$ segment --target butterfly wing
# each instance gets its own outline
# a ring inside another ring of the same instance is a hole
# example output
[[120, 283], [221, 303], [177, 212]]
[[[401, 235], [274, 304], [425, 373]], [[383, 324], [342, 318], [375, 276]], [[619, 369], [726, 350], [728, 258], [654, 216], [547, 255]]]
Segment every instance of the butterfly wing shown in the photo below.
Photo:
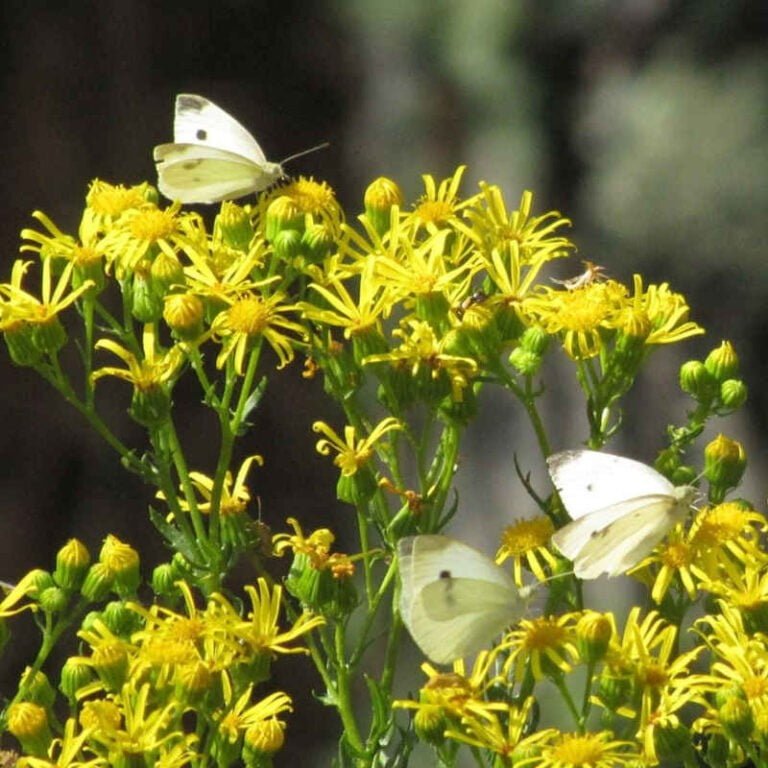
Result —
[[194, 144], [222, 149], [242, 157], [257, 165], [261, 165], [267, 162], [263, 151], [252, 135], [234, 118], [212, 102], [202, 96], [190, 94], [180, 94], [176, 96], [174, 126], [174, 144]]
[[675, 494], [675, 486], [653, 468], [641, 462], [614, 455], [588, 450], [573, 450], [554, 454], [547, 459], [548, 468], [554, 484], [570, 517], [575, 520], [598, 510], [603, 510], [631, 499], [647, 496], [670, 496]]
[[494, 636], [524, 611], [525, 600], [509, 575], [476, 549], [444, 536], [425, 535], [405, 538], [397, 546], [402, 586], [400, 605], [401, 616], [415, 641], [427, 657], [438, 663], [447, 663], [462, 656], [473, 653], [490, 643]]
[[154, 154], [158, 175], [158, 187], [163, 196], [185, 203], [211, 203], [229, 199], [235, 199], [264, 189], [276, 181], [282, 173], [275, 173], [273, 167], [277, 164], [256, 165], [237, 154], [220, 149], [193, 144], [164, 144], [155, 147]]
[[620, 575], [636, 565], [663, 539], [672, 527], [683, 520], [688, 513], [691, 496], [683, 489], [683, 493], [669, 497], [657, 497], [651, 502], [647, 497], [645, 504], [623, 515], [593, 535], [580, 550], [574, 559], [574, 572], [580, 579], [594, 579], [604, 574], [610, 577]]

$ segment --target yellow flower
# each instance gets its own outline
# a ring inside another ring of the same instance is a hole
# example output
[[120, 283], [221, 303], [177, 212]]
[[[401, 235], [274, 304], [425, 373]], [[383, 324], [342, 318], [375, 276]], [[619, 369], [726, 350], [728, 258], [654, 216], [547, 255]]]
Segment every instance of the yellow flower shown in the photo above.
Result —
[[[249, 685], [245, 691], [232, 706], [221, 714], [219, 721], [219, 730], [232, 744], [236, 741], [242, 732], [282, 713], [292, 711], [291, 700], [285, 693], [279, 692], [271, 694], [262, 700], [251, 704], [253, 685]], [[232, 691], [225, 689], [225, 702], [230, 703]]]
[[569, 673], [578, 657], [574, 627], [576, 614], [565, 614], [561, 616], [544, 617], [520, 621], [519, 628], [508, 631], [499, 645], [509, 650], [509, 655], [504, 665], [504, 673], [522, 681], [525, 668], [529, 666], [534, 677], [537, 681], [558, 672]]
[[633, 279], [634, 283], [634, 296], [629, 299], [634, 306], [639, 306], [647, 313], [652, 329], [646, 340], [645, 344], [656, 344], [673, 343], [704, 333], [704, 329], [688, 319], [689, 308], [683, 296], [671, 291], [667, 283], [649, 285], [647, 290], [643, 293], [642, 279], [640, 275], [635, 274]]
[[389, 432], [402, 429], [401, 424], [393, 417], [387, 417], [375, 426], [367, 437], [357, 439], [355, 426], [347, 425], [344, 430], [344, 438], [342, 438], [326, 423], [318, 421], [313, 424], [313, 431], [326, 435], [316, 443], [316, 450], [325, 457], [335, 451], [339, 453], [334, 459], [334, 464], [341, 469], [341, 474], [346, 477], [350, 477], [363, 467], [367, 465], [373, 457], [375, 444], [385, 435]]
[[21, 757], [15, 765], [19, 768], [106, 768], [108, 761], [103, 757], [95, 755], [85, 744], [92, 732], [89, 728], [84, 728], [78, 732], [77, 723], [74, 718], [69, 718], [65, 724], [62, 736], [52, 741], [45, 758], [28, 756]]
[[144, 326], [142, 341], [144, 354], [140, 356], [110, 339], [102, 339], [96, 343], [95, 348], [111, 352], [121, 359], [127, 365], [124, 369], [115, 367], [105, 366], [94, 372], [92, 378], [94, 382], [106, 376], [113, 376], [128, 382], [139, 392], [150, 392], [172, 382], [175, 378], [184, 362], [184, 353], [178, 345], [164, 352], [156, 342], [156, 331], [153, 324], [149, 323]]
[[108, 261], [116, 266], [116, 274], [120, 278], [131, 272], [147, 257], [152, 258], [158, 251], [162, 251], [172, 258], [176, 258], [176, 249], [185, 243], [185, 221], [190, 218], [195, 218], [195, 214], [187, 214], [179, 215], [181, 204], [175, 201], [170, 207], [161, 209], [153, 205], [140, 208], [132, 208], [124, 212], [104, 237], [103, 245]]
[[333, 189], [325, 182], [319, 182], [305, 176], [300, 176], [288, 184], [279, 186], [272, 194], [263, 196], [259, 201], [260, 214], [263, 218], [263, 212], [276, 197], [288, 197], [299, 212], [309, 218], [309, 223], [323, 223], [330, 227], [332, 232], [338, 233], [343, 217], [343, 212], [338, 203]]
[[503, 530], [501, 544], [496, 556], [496, 563], [501, 564], [509, 558], [513, 559], [514, 576], [515, 582], [519, 587], [524, 584], [522, 572], [524, 562], [539, 581], [544, 581], [548, 578], [544, 568], [544, 563], [553, 569], [557, 566], [557, 559], [549, 550], [548, 545], [554, 532], [554, 526], [551, 520], [545, 515], [541, 515], [534, 518], [518, 520]]
[[515, 762], [515, 768], [524, 768], [528, 766], [539, 768], [618, 768], [622, 766], [635, 765], [641, 761], [641, 756], [632, 742], [613, 739], [613, 733], [606, 731], [595, 733], [560, 733], [553, 729], [547, 732], [548, 736], [547, 743], [538, 742], [537, 754]]
[[354, 574], [354, 565], [353, 558], [341, 553], [332, 553], [331, 548], [335, 539], [334, 534], [327, 528], [318, 529], [312, 532], [309, 536], [305, 537], [297, 520], [289, 517], [287, 521], [294, 530], [294, 534], [275, 534], [272, 539], [275, 555], [280, 557], [289, 549], [295, 554], [305, 555], [311, 568], [320, 571], [329, 569], [336, 578], [345, 578]]
[[556, 290], [542, 287], [541, 293], [524, 299], [522, 312], [539, 324], [550, 334], [562, 334], [564, 351], [575, 361], [596, 356], [603, 348], [603, 334], [612, 327], [617, 315], [626, 303], [626, 287], [612, 280], [594, 282], [575, 290]]
[[260, 339], [265, 339], [275, 352], [278, 358], [278, 367], [281, 368], [293, 360], [295, 339], [284, 332], [288, 331], [302, 337], [306, 331], [300, 324], [285, 317], [286, 313], [300, 309], [298, 305], [285, 303], [283, 294], [278, 292], [270, 296], [262, 296], [250, 291], [232, 300], [229, 307], [216, 316], [211, 328], [214, 338], [224, 343], [216, 361], [217, 367], [222, 368], [230, 357], [234, 354], [234, 366], [237, 373], [242, 376], [245, 356], [255, 342]]
[[314, 282], [309, 286], [319, 294], [331, 308], [304, 301], [301, 305], [305, 317], [314, 321], [343, 328], [345, 338], [350, 338], [378, 328], [380, 318], [388, 316], [393, 306], [392, 295], [375, 275], [375, 260], [369, 260], [365, 265], [359, 277], [357, 300], [350, 294], [345, 283], [340, 276], [330, 276], [325, 286]]
[[90, 185], [86, 198], [86, 208], [83, 215], [83, 225], [90, 229], [98, 231], [106, 231], [125, 213], [129, 211], [154, 206], [149, 200], [150, 185], [146, 183], [130, 187], [122, 185], [113, 185], [96, 178]]
[[428, 174], [422, 175], [426, 192], [418, 199], [413, 212], [406, 218], [413, 222], [416, 232], [422, 226], [432, 235], [441, 229], [456, 228], [460, 218], [461, 211], [475, 202], [477, 195], [463, 201], [459, 198], [459, 188], [467, 166], [462, 165], [458, 167], [452, 176], [441, 181], [438, 186], [433, 176]]
[[28, 596], [37, 594], [39, 590], [38, 584], [42, 571], [34, 570], [29, 572], [15, 585], [11, 586], [7, 594], [0, 603], [0, 619], [6, 618], [17, 614], [28, 609], [34, 611], [38, 610], [37, 603], [27, 603], [20, 605], [21, 601]]

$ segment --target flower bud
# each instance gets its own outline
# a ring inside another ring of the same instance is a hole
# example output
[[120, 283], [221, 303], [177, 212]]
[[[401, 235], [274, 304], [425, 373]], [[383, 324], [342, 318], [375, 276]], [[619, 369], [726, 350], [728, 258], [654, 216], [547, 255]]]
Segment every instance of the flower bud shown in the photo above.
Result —
[[719, 347], [711, 351], [705, 360], [704, 365], [708, 371], [719, 384], [738, 375], [739, 365], [739, 359], [731, 343], [727, 341], [723, 341]]
[[720, 398], [723, 406], [730, 410], [735, 410], [739, 408], [746, 402], [748, 393], [746, 385], [741, 380], [735, 379], [727, 379], [721, 384], [720, 393]]
[[132, 316], [143, 323], [153, 322], [161, 317], [163, 309], [163, 293], [157, 290], [149, 274], [143, 269], [137, 268], [130, 281], [130, 290], [129, 295]]
[[122, 601], [112, 601], [105, 606], [102, 612], [102, 620], [109, 630], [115, 635], [123, 638], [127, 638], [141, 627], [142, 623], [142, 619], [139, 614], [131, 610]]
[[224, 243], [229, 247], [245, 253], [254, 235], [254, 230], [250, 220], [250, 216], [247, 210], [241, 206], [231, 201], [223, 201], [214, 225], [215, 232], [220, 235]]
[[70, 702], [74, 702], [77, 698], [78, 691], [88, 685], [93, 681], [94, 677], [93, 671], [89, 665], [73, 657], [67, 659], [62, 668], [59, 686], [60, 691], [67, 697]]
[[528, 350], [521, 346], [512, 350], [509, 356], [509, 362], [521, 375], [528, 376], [532, 376], [537, 373], [542, 363], [542, 357], [534, 352]]
[[681, 366], [679, 376], [680, 386], [682, 390], [700, 402], [708, 402], [714, 397], [718, 389], [717, 382], [701, 361], [692, 360], [685, 363]]
[[39, 595], [38, 601], [40, 606], [44, 613], [49, 614], [55, 614], [60, 613], [66, 609], [69, 602], [69, 595], [67, 591], [57, 586], [53, 586], [42, 591]]
[[243, 757], [248, 768], [263, 765], [262, 760], [266, 757], [270, 757], [281, 749], [285, 740], [283, 723], [273, 716], [258, 722], [245, 730], [244, 739]]
[[80, 588], [86, 576], [90, 562], [90, 555], [85, 545], [76, 538], [71, 538], [58, 552], [56, 558], [56, 568], [53, 574], [54, 581], [61, 587], [68, 590], [76, 590]]
[[300, 233], [304, 232], [305, 220], [304, 213], [292, 198], [284, 195], [274, 199], [268, 206], [265, 219], [265, 234], [268, 242], [274, 243], [279, 233], [285, 230], [296, 230]]
[[312, 225], [306, 229], [301, 239], [304, 251], [308, 254], [311, 262], [316, 263], [320, 262], [330, 254], [335, 244], [335, 240], [328, 226], [324, 224], [317, 223]]
[[595, 612], [589, 611], [580, 618], [576, 627], [576, 635], [581, 658], [588, 662], [594, 663], [603, 659], [608, 648], [613, 633], [613, 629], [610, 621], [606, 615]]
[[42, 758], [46, 756], [48, 747], [52, 739], [52, 735], [48, 723], [48, 717], [45, 709], [37, 704], [25, 701], [15, 703], [10, 706], [7, 713], [7, 727], [9, 732], [18, 739], [22, 746], [24, 753]]
[[657, 756], [663, 761], [668, 760], [680, 765], [689, 763], [696, 764], [692, 746], [692, 735], [689, 729], [680, 724], [676, 725], [658, 726], [654, 728], [653, 735]]
[[402, 192], [397, 183], [385, 177], [379, 177], [370, 184], [366, 190], [364, 197], [365, 214], [376, 232], [381, 236], [390, 229], [391, 210], [395, 206], [401, 209], [404, 201]]
[[720, 733], [714, 733], [707, 739], [705, 758], [706, 756], [706, 765], [712, 768], [727, 768], [732, 765], [730, 758], [730, 745], [728, 739]]
[[616, 674], [607, 669], [600, 675], [599, 682], [599, 696], [603, 701], [607, 710], [612, 712], [616, 712], [628, 702], [634, 694], [635, 686], [633, 681], [630, 677]]
[[91, 659], [93, 668], [104, 685], [109, 692], [119, 692], [127, 679], [129, 667], [129, 661], [127, 651], [121, 642], [102, 643], [94, 649]]
[[203, 331], [203, 320], [205, 313], [205, 306], [199, 297], [190, 293], [168, 294], [164, 300], [163, 318], [175, 337], [185, 341], [193, 341], [201, 336]]
[[272, 243], [273, 250], [276, 257], [280, 260], [289, 264], [293, 264], [295, 260], [303, 252], [302, 233], [295, 229], [283, 229], [277, 233]]
[[157, 295], [163, 297], [173, 288], [177, 286], [184, 285], [185, 281], [184, 271], [181, 264], [177, 258], [169, 254], [164, 251], [160, 251], [152, 262], [150, 269], [150, 277], [153, 289]]
[[538, 356], [542, 356], [546, 351], [549, 345], [550, 339], [549, 335], [541, 326], [530, 326], [525, 330], [520, 338], [520, 347]]
[[48, 709], [52, 707], [56, 698], [56, 692], [45, 673], [40, 670], [33, 671], [31, 667], [27, 667], [22, 674], [19, 687], [25, 689], [25, 699]]
[[746, 468], [746, 456], [743, 446], [738, 442], [720, 434], [704, 448], [704, 475], [712, 487], [710, 497], [714, 494], [713, 501], [721, 501], [727, 490], [738, 485]]
[[175, 584], [177, 577], [174, 567], [171, 563], [162, 563], [154, 568], [151, 579], [152, 589], [155, 595], [160, 596], [169, 596], [177, 591]]
[[329, 567], [316, 567], [311, 558], [304, 553], [296, 552], [286, 583], [287, 590], [309, 608], [322, 615], [341, 618], [350, 614], [358, 604], [357, 593], [352, 579], [344, 576], [338, 578]]
[[110, 534], [106, 538], [101, 550], [99, 560], [114, 574], [114, 585], [120, 595], [133, 595], [140, 584], [139, 556], [135, 549]]
[[202, 661], [198, 661], [177, 666], [176, 679], [175, 698], [190, 706], [200, 702], [205, 695], [213, 686], [216, 680], [208, 664]]
[[80, 591], [82, 595], [92, 602], [99, 602], [105, 598], [111, 591], [114, 579], [114, 575], [104, 563], [97, 562], [90, 567]]

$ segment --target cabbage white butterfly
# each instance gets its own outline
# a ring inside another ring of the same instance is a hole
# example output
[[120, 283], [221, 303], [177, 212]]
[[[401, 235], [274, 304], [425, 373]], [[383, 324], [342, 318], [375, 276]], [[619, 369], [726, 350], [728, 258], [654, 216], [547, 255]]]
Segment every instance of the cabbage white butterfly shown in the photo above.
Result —
[[[176, 96], [174, 124], [174, 142], [155, 146], [153, 154], [158, 174], [158, 187], [163, 196], [185, 203], [210, 203], [233, 199], [263, 190], [285, 176], [282, 164], [268, 161], [257, 141], [239, 122], [211, 101], [199, 95], [180, 94]], [[284, 162], [328, 144], [323, 144], [287, 158]]]
[[436, 663], [446, 664], [456, 659], [476, 652], [489, 645], [495, 636], [523, 615], [535, 586], [519, 588], [508, 573], [474, 548], [443, 535], [419, 535], [401, 539], [398, 543], [398, 557], [401, 582], [400, 613], [413, 639], [426, 656]]
[[571, 450], [552, 455], [547, 460], [549, 472], [566, 509], [573, 521], [556, 532], [552, 538], [553, 544], [568, 558], [574, 562], [574, 574], [581, 579], [594, 579], [604, 574], [611, 577], [621, 574], [634, 566], [658, 544], [672, 527], [686, 517], [696, 491], [692, 486], [676, 487], [652, 467], [634, 460], [590, 450]]

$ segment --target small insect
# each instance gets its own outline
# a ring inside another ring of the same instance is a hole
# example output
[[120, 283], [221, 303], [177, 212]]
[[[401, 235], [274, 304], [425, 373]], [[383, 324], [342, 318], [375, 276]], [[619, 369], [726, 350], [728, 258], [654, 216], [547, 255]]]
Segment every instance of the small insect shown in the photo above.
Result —
[[455, 313], [460, 320], [463, 317], [467, 310], [474, 306], [483, 302], [488, 299], [488, 295], [483, 290], [476, 290], [470, 295], [464, 298], [458, 306], [454, 309]]
[[584, 272], [577, 276], [572, 278], [562, 280], [551, 278], [552, 282], [563, 286], [568, 290], [575, 290], [587, 286], [594, 282], [605, 279], [603, 267], [585, 259], [582, 263], [585, 268]]
[[174, 123], [174, 142], [155, 146], [153, 154], [158, 174], [158, 188], [164, 196], [185, 203], [210, 203], [234, 199], [263, 190], [285, 176], [282, 163], [329, 145], [324, 143], [287, 158], [280, 163], [268, 161], [257, 141], [241, 124], [221, 108], [202, 96], [190, 94], [180, 94], [176, 97]]

